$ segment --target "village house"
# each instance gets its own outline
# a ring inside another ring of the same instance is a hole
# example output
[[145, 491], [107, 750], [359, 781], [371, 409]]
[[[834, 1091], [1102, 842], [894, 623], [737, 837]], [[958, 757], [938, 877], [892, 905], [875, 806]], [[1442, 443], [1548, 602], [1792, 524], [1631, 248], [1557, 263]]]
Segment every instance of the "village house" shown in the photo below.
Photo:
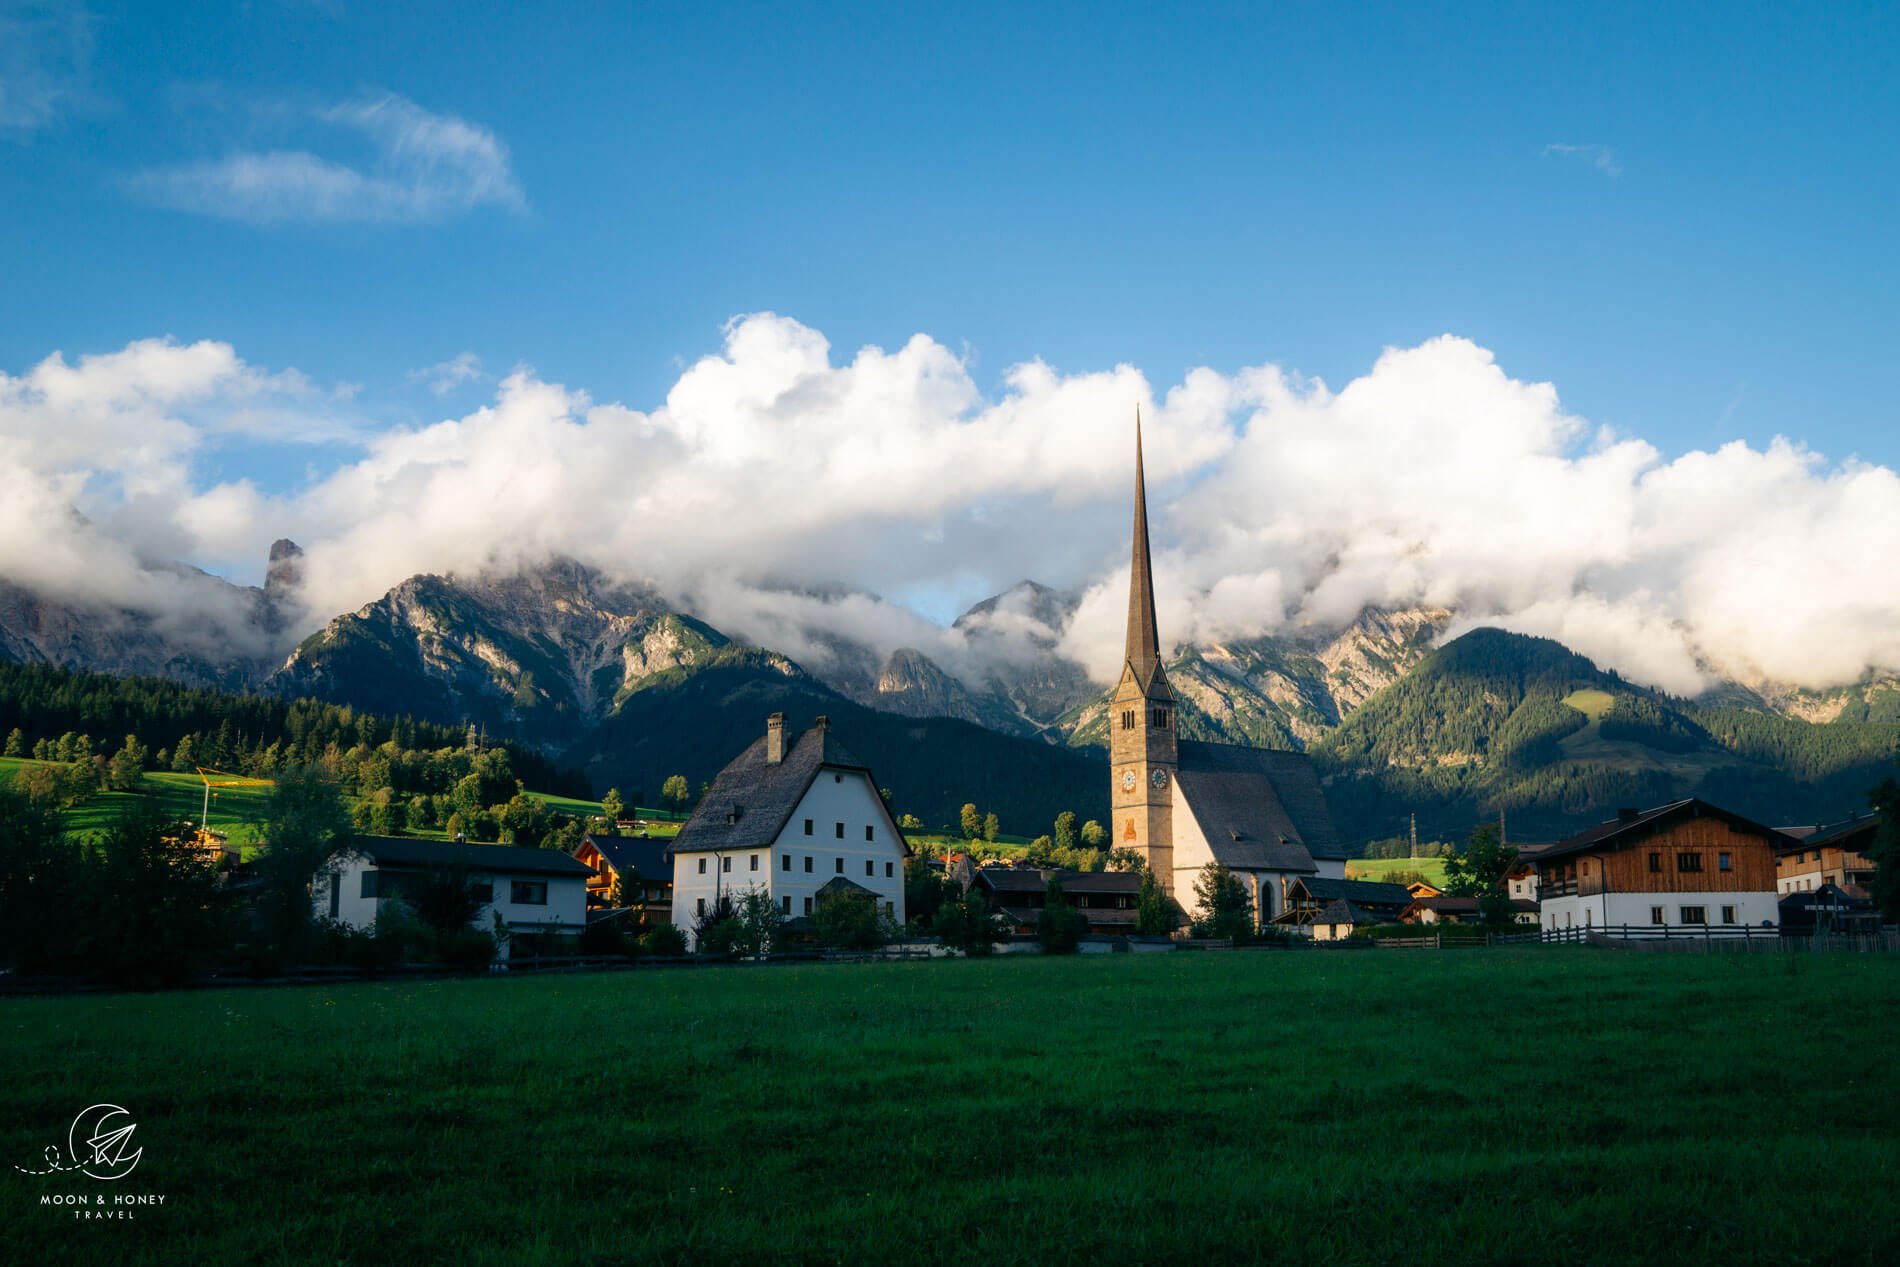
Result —
[[647, 924], [672, 923], [672, 866], [663, 840], [643, 836], [589, 833], [573, 851], [573, 856], [592, 871], [585, 884], [589, 909], [612, 909], [622, 876], [634, 879], [635, 892], [630, 895], [644, 911]]
[[1614, 818], [1542, 850], [1534, 857], [1543, 929], [1637, 926], [1699, 930], [1712, 926], [1775, 927], [1778, 921], [1775, 887], [1775, 854], [1791, 843], [1780, 832], [1692, 797], [1648, 810], [1624, 809]]
[[1344, 880], [1346, 855], [1338, 840], [1318, 777], [1306, 754], [1179, 739], [1174, 699], [1164, 666], [1155, 607], [1138, 415], [1131, 576], [1123, 671], [1109, 707], [1111, 780], [1112, 846], [1136, 851], [1178, 907], [1186, 908], [1201, 870], [1210, 863], [1221, 863], [1238, 877], [1251, 899], [1256, 926], [1270, 922], [1286, 909], [1287, 886], [1302, 876]]
[[837, 740], [824, 716], [795, 740], [787, 734], [783, 713], [773, 713], [764, 734], [722, 770], [667, 851], [672, 865], [674, 920], [693, 944], [697, 920], [726, 897], [738, 903], [750, 889], [768, 893], [787, 918], [810, 917], [826, 893], [840, 891], [839, 879], [871, 894], [880, 913], [899, 923], [905, 921], [904, 864], [910, 850], [880, 794], [870, 769]]
[[1776, 889], [1782, 895], [1816, 891], [1830, 883], [1852, 897], [1865, 898], [1875, 867], [1868, 854], [1879, 826], [1879, 814], [1870, 812], [1836, 824], [1811, 829], [1783, 829], [1783, 834], [1793, 838], [1776, 855]]
[[1393, 883], [1339, 879], [1309, 875], [1293, 879], [1286, 890], [1286, 908], [1272, 923], [1317, 941], [1347, 940], [1357, 928], [1394, 923], [1413, 900], [1406, 887]]
[[1134, 931], [1141, 877], [1135, 872], [1080, 872], [1001, 867], [986, 867], [975, 870], [975, 881], [992, 910], [1005, 916], [1010, 922], [1012, 932], [1022, 935], [1035, 933], [1046, 905], [1048, 883], [1054, 879], [1065, 902], [1078, 909], [1088, 924], [1089, 934], [1122, 935]]
[[488, 929], [497, 914], [510, 934], [509, 954], [536, 946], [548, 937], [581, 933], [586, 924], [586, 884], [588, 867], [560, 851], [498, 845], [456, 843], [410, 838], [355, 836], [349, 850], [313, 880], [313, 897], [317, 914], [357, 929], [372, 929], [387, 903], [401, 900], [444, 872], [458, 876], [473, 887], [483, 904], [470, 926]]

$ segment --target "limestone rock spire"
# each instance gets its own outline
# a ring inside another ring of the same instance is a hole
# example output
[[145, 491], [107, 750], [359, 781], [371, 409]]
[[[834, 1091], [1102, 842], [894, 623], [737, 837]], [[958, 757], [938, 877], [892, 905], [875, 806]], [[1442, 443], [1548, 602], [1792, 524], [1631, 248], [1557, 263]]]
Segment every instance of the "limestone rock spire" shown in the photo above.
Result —
[[1126, 659], [1144, 690], [1152, 680], [1160, 660], [1146, 507], [1140, 417], [1138, 405], [1136, 411], [1136, 462], [1132, 559], [1126, 645]]

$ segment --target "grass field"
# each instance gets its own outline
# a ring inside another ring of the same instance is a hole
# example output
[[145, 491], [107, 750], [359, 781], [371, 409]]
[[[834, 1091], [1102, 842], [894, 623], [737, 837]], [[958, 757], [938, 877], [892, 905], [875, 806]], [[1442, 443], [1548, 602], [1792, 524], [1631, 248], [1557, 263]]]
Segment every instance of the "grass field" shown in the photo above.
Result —
[[1428, 883], [1442, 888], [1446, 881], [1445, 870], [1445, 859], [1436, 857], [1428, 858], [1409, 857], [1390, 859], [1350, 859], [1346, 865], [1347, 879], [1382, 881], [1393, 875], [1414, 872], [1422, 873]]
[[395, 1263], [835, 1262], [1028, 1264], [1057, 1262], [1598, 1263], [1887, 1263], [1900, 1256], [1887, 1199], [1900, 1158], [1900, 960], [1886, 956], [1684, 956], [1537, 947], [1521, 951], [1232, 953], [625, 972], [603, 975], [37, 999], [0, 1002], [9, 1076], [0, 1091], [0, 1159], [31, 1166], [87, 1104], [125, 1105], [145, 1154], [114, 1190], [167, 1196], [126, 1224], [85, 1225], [37, 1200], [44, 1191], [95, 1192], [110, 1185], [4, 1172], [0, 1259], [8, 1262]]

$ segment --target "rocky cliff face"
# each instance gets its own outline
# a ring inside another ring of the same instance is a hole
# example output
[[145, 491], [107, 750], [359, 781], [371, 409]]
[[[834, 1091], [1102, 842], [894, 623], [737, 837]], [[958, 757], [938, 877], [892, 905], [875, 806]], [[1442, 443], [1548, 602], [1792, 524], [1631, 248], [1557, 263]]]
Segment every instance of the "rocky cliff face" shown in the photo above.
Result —
[[[590, 568], [563, 561], [505, 576], [413, 577], [375, 602], [335, 620], [303, 642], [265, 685], [279, 694], [303, 695], [447, 721], [471, 720], [531, 739], [560, 743], [606, 716], [636, 691], [730, 657], [731, 641], [715, 629], [671, 609], [650, 591], [612, 584]], [[790, 661], [759, 652], [761, 663], [791, 674]]]

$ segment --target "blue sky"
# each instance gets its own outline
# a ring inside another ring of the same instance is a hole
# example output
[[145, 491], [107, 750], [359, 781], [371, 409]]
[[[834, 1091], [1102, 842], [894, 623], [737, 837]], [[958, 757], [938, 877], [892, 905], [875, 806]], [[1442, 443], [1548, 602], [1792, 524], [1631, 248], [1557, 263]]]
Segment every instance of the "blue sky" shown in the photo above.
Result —
[[[472, 408], [494, 385], [472, 380], [439, 397], [410, 375], [468, 351], [492, 372], [521, 363], [599, 398], [650, 408], [736, 313], [776, 310], [826, 333], [839, 357], [868, 342], [895, 348], [917, 331], [972, 354], [977, 383], [992, 391], [1009, 365], [1038, 355], [1068, 373], [1132, 362], [1162, 386], [1201, 363], [1226, 371], [1269, 361], [1339, 384], [1369, 368], [1381, 350], [1453, 332], [1490, 349], [1513, 378], [1555, 382], [1568, 410], [1647, 438], [1668, 453], [1786, 433], [1830, 455], [1900, 464], [1892, 348], [1900, 320], [1900, 20], [1893, 7], [1588, 6], [1562, 17], [1541, 6], [854, 6], [279, 4], [95, 5], [75, 25], [49, 6], [12, 7], [0, 77], [0, 369], [18, 374], [57, 348], [74, 357], [154, 335], [229, 341], [249, 363], [362, 386], [352, 406], [376, 421], [411, 422]], [[349, 111], [393, 96], [428, 117], [460, 120], [500, 148], [440, 196], [337, 216], [277, 203], [271, 219], [177, 183], [239, 154], [300, 153], [373, 178], [390, 155]], [[303, 458], [226, 450], [269, 485], [296, 480]]]

